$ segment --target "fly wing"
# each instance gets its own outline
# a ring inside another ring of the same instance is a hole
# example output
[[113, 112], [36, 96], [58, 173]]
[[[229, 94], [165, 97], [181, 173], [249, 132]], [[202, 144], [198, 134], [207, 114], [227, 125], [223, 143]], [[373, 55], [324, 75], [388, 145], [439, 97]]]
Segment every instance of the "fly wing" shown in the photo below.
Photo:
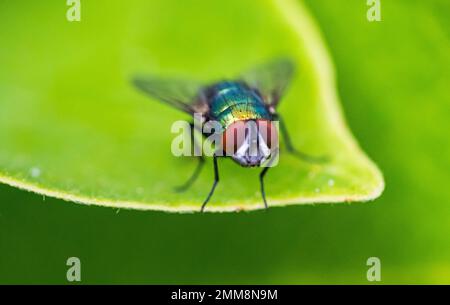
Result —
[[247, 85], [256, 90], [261, 94], [265, 103], [270, 106], [276, 107], [288, 86], [295, 72], [295, 64], [288, 58], [280, 58], [252, 69], [243, 74], [241, 78]]
[[202, 93], [203, 86], [195, 81], [176, 79], [161, 79], [153, 77], [135, 77], [133, 80], [133, 84], [139, 89], [148, 95], [171, 106], [190, 114], [197, 112], [205, 112], [206, 101]]

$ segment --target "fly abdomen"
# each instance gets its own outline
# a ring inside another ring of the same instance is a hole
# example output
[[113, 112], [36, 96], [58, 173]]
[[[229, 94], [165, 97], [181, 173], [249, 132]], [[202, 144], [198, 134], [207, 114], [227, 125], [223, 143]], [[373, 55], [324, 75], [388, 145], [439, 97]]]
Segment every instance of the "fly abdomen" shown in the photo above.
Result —
[[267, 110], [261, 97], [253, 90], [241, 83], [237, 82], [221, 82], [210, 87], [209, 101], [210, 107], [209, 115], [213, 119], [219, 122], [222, 126], [225, 129], [233, 123], [239, 121], [262, 119], [271, 120], [271, 115]]

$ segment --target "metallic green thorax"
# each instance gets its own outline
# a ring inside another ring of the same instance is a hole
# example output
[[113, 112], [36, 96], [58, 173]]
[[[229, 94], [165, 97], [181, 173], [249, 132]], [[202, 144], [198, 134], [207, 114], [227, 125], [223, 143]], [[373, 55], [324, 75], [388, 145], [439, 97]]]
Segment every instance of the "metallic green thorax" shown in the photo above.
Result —
[[271, 120], [271, 115], [267, 110], [261, 97], [252, 90], [240, 83], [234, 82], [222, 82], [215, 85], [211, 88], [213, 92], [210, 104], [210, 109], [209, 113], [211, 118], [219, 122], [225, 130], [227, 128], [233, 123], [237, 121], [247, 120], [264, 119]]

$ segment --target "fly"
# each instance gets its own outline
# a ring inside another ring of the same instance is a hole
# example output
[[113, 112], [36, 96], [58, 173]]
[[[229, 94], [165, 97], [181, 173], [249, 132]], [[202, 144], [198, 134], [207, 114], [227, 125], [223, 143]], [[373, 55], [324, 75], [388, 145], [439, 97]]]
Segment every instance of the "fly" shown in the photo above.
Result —
[[[291, 142], [288, 131], [280, 114], [275, 111], [285, 92], [294, 74], [295, 67], [291, 60], [284, 58], [275, 60], [244, 73], [235, 80], [224, 80], [205, 85], [186, 80], [167, 80], [151, 77], [136, 77], [133, 81], [136, 87], [152, 97], [191, 115], [200, 114], [204, 117], [204, 123], [215, 121], [219, 123], [222, 128], [222, 135], [219, 147], [213, 155], [214, 181], [210, 190], [201, 207], [202, 213], [212, 196], [219, 181], [219, 175], [218, 158], [225, 156], [221, 153], [226, 150], [225, 157], [230, 157], [242, 167], [259, 167], [275, 158], [278, 153], [278, 131], [273, 122], [279, 121], [279, 130], [285, 141], [287, 151], [297, 157], [309, 162], [322, 162], [324, 158], [311, 156], [296, 149]], [[201, 171], [206, 160], [202, 155], [197, 157], [198, 161], [196, 168], [188, 180], [176, 190], [182, 191], [186, 190], [194, 183]], [[265, 208], [268, 208], [264, 185], [264, 178], [270, 166], [266, 164], [259, 174], [261, 193]], [[191, 122], [191, 137], [194, 141], [195, 125]], [[234, 134], [242, 134], [242, 137], [235, 137]], [[201, 144], [194, 142], [198, 149]], [[199, 130], [205, 136], [209, 135]]]

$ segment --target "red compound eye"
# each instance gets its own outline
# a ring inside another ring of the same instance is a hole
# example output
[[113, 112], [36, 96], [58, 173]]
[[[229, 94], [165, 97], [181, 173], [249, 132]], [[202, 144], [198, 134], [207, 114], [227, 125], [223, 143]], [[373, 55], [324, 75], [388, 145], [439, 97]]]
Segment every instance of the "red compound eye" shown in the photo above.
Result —
[[276, 147], [278, 144], [278, 132], [273, 122], [268, 120], [256, 120], [258, 128], [259, 133], [269, 148], [272, 148], [272, 146]]
[[245, 121], [236, 121], [229, 126], [225, 131], [222, 136], [222, 147], [226, 156], [230, 156], [235, 154], [238, 148], [244, 143], [245, 139], [245, 132], [246, 126]]
[[235, 154], [238, 149], [243, 145], [250, 128], [249, 124], [256, 124], [259, 133], [269, 148], [273, 145], [278, 145], [278, 136], [276, 126], [275, 128], [274, 123], [268, 120], [257, 120], [253, 121], [238, 121], [231, 124], [225, 131], [222, 136], [222, 148], [226, 156], [230, 156]]

